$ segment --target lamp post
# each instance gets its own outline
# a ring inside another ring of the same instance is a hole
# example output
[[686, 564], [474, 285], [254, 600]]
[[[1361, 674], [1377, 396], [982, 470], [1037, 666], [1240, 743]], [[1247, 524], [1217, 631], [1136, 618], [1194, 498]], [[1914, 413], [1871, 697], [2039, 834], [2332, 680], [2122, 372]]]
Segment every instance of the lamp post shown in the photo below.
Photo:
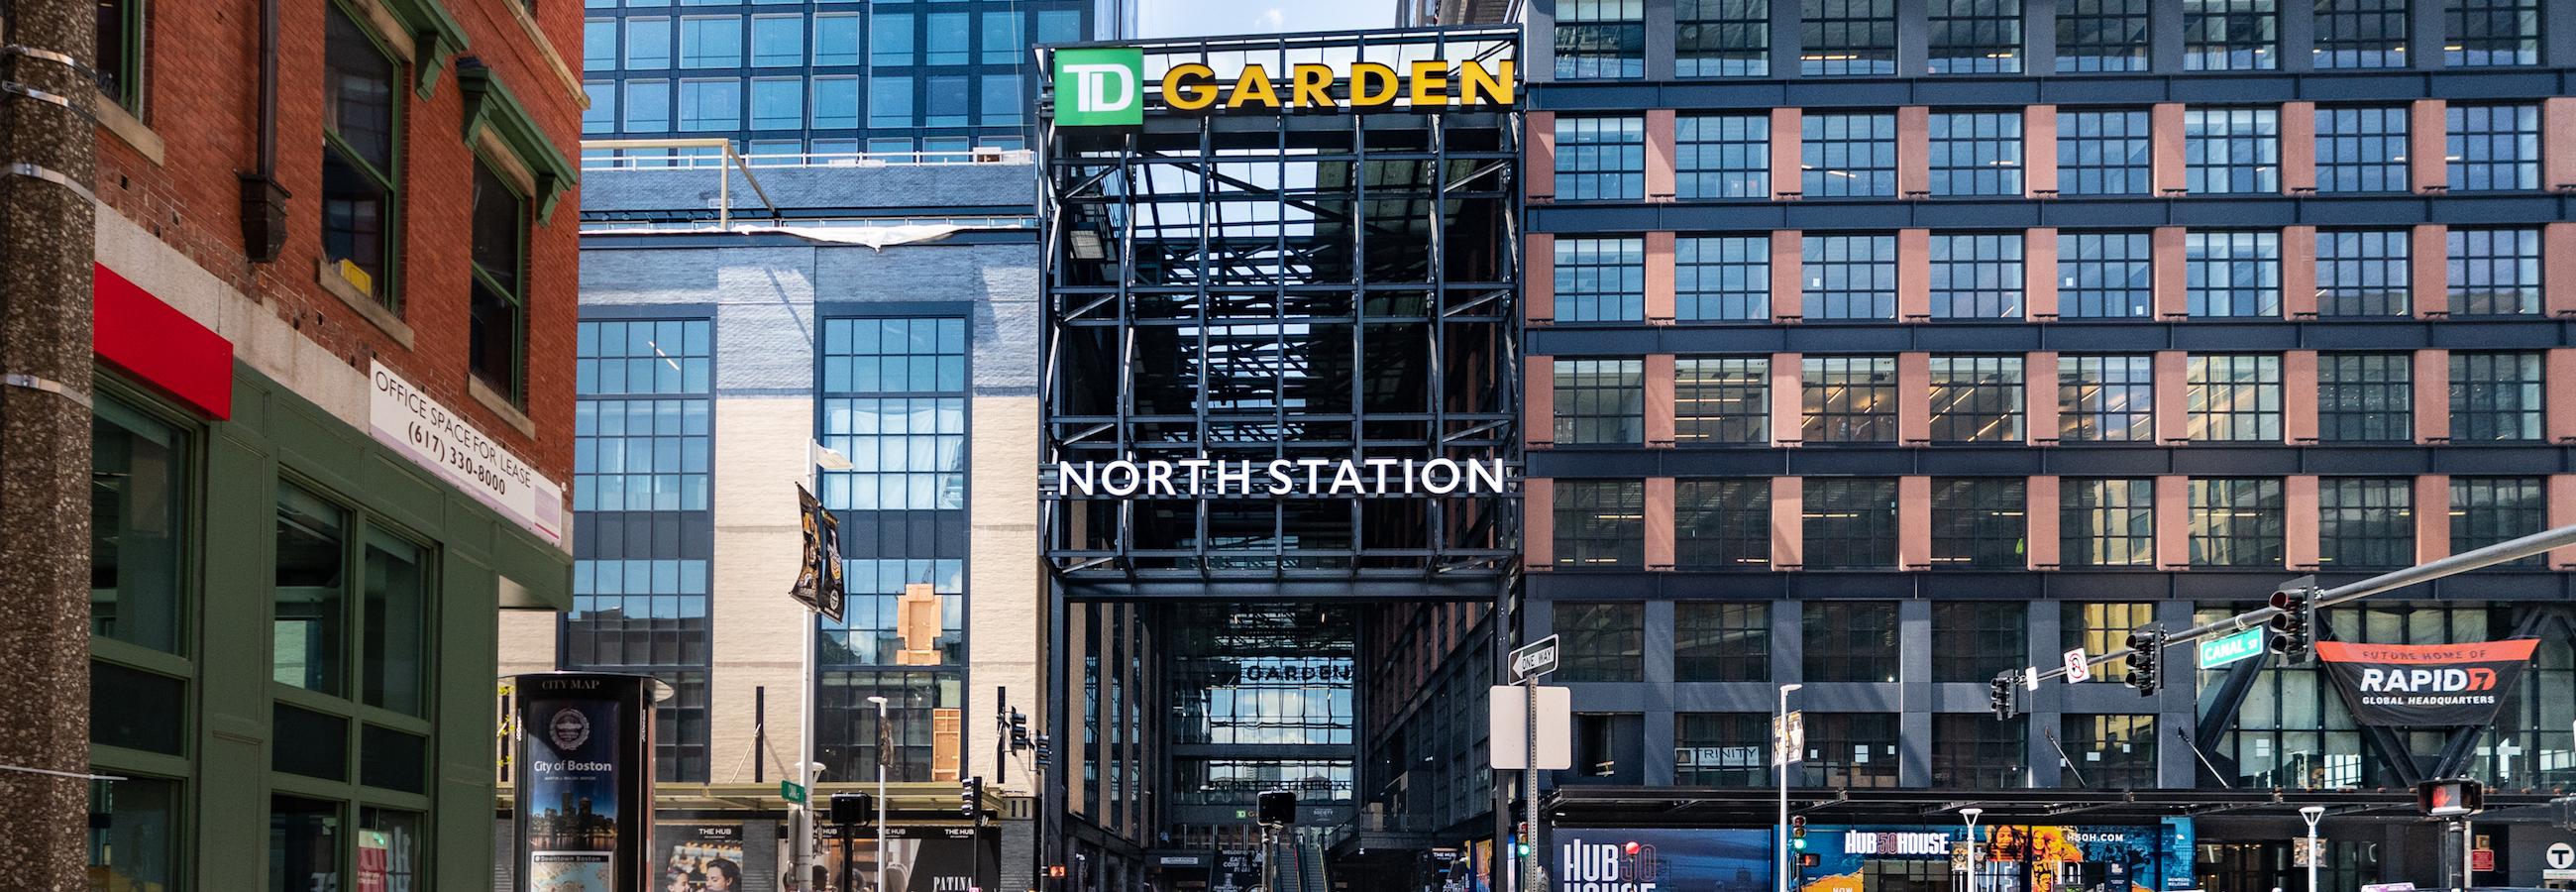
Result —
[[1789, 773], [1791, 761], [1788, 751], [1787, 724], [1789, 694], [1802, 688], [1801, 684], [1790, 683], [1779, 686], [1779, 708], [1776, 723], [1773, 759], [1779, 771], [1779, 817], [1776, 842], [1777, 858], [1775, 889], [1779, 892], [1790, 892], [1790, 879], [1788, 800]]
[[1978, 892], [1980, 887], [1981, 867], [1978, 849], [1976, 826], [1983, 809], [1978, 807], [1967, 807], [1959, 810], [1966, 826], [1965, 843], [1967, 847], [1967, 861], [1969, 877], [1968, 892]]
[[2305, 839], [2307, 868], [2307, 892], [2318, 892], [2319, 851], [2317, 827], [2325, 811], [2325, 807], [2312, 805], [2301, 808], [2299, 813], [2307, 825], [2307, 835]]
[[887, 789], [887, 761], [892, 742], [888, 720], [888, 699], [877, 694], [866, 699], [877, 707], [878, 716], [877, 789], [876, 795], [877, 817], [875, 884], [876, 892], [885, 892], [887, 868], [887, 845], [891, 829], [886, 825], [889, 800]]

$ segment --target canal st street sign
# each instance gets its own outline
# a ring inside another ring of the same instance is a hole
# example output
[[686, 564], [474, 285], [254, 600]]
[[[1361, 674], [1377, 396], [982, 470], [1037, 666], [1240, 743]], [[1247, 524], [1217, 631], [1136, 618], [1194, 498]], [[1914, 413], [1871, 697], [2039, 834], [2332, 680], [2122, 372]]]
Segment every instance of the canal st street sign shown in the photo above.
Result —
[[1551, 673], [1558, 668], [1560, 636], [1553, 634], [1513, 651], [1510, 664], [1512, 681], [1518, 682]]
[[[1382, 63], [1358, 62], [1342, 67], [1318, 63], [1291, 63], [1284, 88], [1261, 63], [1249, 63], [1225, 76], [1198, 61], [1173, 64], [1163, 73], [1158, 90], [1165, 107], [1184, 112], [1247, 108], [1368, 111], [1395, 108], [1400, 98], [1411, 108], [1438, 106], [1504, 107], [1515, 103], [1514, 64], [1510, 59], [1411, 60], [1402, 71]], [[1133, 126], [1143, 123], [1144, 51], [1131, 47], [1060, 48], [1053, 55], [1054, 122], [1065, 126]], [[1347, 94], [1335, 96], [1334, 86], [1348, 82]]]
[[2258, 626], [2223, 636], [2199, 642], [2197, 646], [2199, 667], [2205, 669], [2220, 667], [2259, 655], [2264, 651], [2266, 628]]

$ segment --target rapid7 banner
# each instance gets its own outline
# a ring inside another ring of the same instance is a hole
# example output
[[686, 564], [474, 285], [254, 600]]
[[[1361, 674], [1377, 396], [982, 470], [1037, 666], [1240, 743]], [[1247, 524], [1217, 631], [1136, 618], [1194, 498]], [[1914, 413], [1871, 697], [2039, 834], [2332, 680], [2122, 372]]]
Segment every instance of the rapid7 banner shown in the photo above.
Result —
[[2534, 654], [2538, 640], [2525, 638], [2491, 642], [2432, 645], [2404, 645], [2316, 642], [2315, 649], [2357, 721], [2363, 725], [2416, 727], [2483, 725], [2492, 722], [2502, 701]]

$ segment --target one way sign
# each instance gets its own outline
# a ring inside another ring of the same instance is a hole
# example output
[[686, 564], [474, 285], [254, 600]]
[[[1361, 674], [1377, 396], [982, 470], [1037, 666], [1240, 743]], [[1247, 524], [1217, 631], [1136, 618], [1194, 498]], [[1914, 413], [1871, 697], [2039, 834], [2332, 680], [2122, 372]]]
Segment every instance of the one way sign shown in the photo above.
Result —
[[1553, 672], [1558, 667], [1559, 653], [1559, 636], [1554, 634], [1515, 650], [1510, 661], [1511, 678], [1515, 683]]

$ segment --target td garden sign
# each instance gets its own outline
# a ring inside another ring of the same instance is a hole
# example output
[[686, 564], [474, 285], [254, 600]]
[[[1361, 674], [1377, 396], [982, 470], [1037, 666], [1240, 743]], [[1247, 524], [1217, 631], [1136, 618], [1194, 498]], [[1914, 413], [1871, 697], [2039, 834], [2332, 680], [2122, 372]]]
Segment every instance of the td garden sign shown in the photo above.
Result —
[[[1496, 107], [1513, 105], [1515, 92], [1512, 60], [1412, 60], [1403, 71], [1382, 63], [1358, 62], [1340, 66], [1317, 63], [1291, 63], [1284, 82], [1274, 80], [1274, 73], [1259, 63], [1245, 64], [1237, 71], [1221, 72], [1197, 61], [1170, 65], [1157, 87], [1163, 106], [1174, 111], [1193, 112], [1249, 108], [1365, 111], [1396, 108], [1400, 98], [1412, 109], [1442, 106]], [[1053, 52], [1054, 123], [1070, 126], [1113, 126], [1142, 124], [1145, 87], [1142, 48], [1065, 48]], [[1347, 91], [1336, 91], [1335, 86], [1346, 81]]]
[[1303, 458], [1262, 461], [1197, 459], [1060, 462], [1052, 466], [1055, 494], [1067, 497], [1230, 497], [1333, 498], [1340, 497], [1499, 494], [1505, 492], [1507, 473], [1503, 460], [1402, 459], [1386, 458], [1346, 459]]

